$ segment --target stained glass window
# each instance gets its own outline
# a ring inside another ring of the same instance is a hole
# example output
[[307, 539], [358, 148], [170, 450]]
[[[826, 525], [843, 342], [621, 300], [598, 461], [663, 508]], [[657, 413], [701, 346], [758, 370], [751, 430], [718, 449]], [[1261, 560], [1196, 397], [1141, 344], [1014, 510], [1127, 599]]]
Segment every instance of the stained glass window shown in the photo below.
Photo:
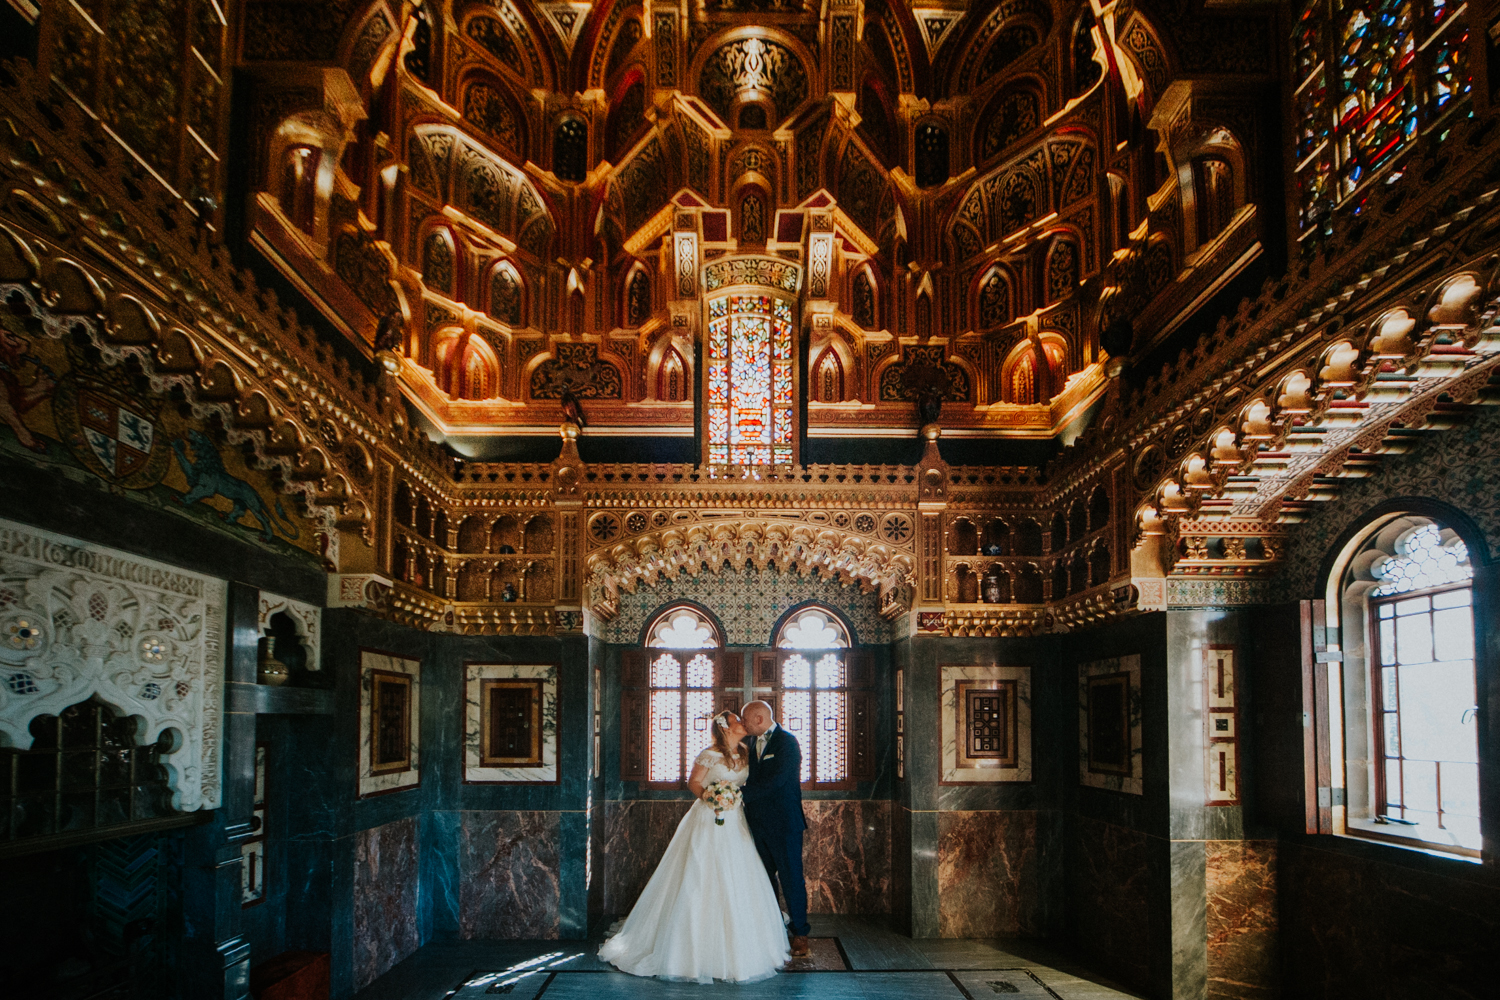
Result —
[[790, 464], [793, 460], [792, 314], [790, 304], [778, 298], [751, 293], [718, 298], [709, 303], [707, 417], [710, 464], [748, 465]]
[[1388, 596], [1472, 580], [1473, 573], [1465, 543], [1457, 537], [1445, 543], [1436, 524], [1427, 524], [1404, 533], [1396, 543], [1397, 555], [1380, 559], [1371, 568], [1372, 575], [1381, 582], [1370, 596], [1375, 597]]
[[1301, 13], [1291, 39], [1293, 69], [1296, 81], [1294, 141], [1301, 230], [1309, 233], [1332, 207], [1352, 195], [1471, 87], [1471, 71], [1467, 61], [1468, 27], [1450, 0], [1314, 0]]

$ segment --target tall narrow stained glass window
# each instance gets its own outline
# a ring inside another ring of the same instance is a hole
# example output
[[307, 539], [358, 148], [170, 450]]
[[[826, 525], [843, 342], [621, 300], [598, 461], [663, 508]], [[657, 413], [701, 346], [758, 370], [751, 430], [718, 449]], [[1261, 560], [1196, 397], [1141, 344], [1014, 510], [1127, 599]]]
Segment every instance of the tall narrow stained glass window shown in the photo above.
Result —
[[763, 465], [793, 462], [793, 341], [791, 305], [778, 297], [753, 294], [734, 294], [709, 302], [707, 405], [708, 457], [709, 464]]
[[1438, 121], [1471, 86], [1471, 71], [1466, 57], [1469, 30], [1462, 6], [1447, 0], [1312, 0], [1298, 18], [1291, 41], [1294, 80], [1294, 141], [1300, 230], [1309, 233], [1331, 209], [1355, 193], [1424, 129]]

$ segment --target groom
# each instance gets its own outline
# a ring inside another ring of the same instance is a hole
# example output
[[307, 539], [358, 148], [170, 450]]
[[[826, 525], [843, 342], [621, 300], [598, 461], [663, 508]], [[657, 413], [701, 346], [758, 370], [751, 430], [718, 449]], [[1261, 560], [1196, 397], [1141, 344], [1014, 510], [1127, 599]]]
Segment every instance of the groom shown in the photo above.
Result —
[[800, 746], [794, 737], [776, 724], [771, 707], [765, 701], [755, 701], [744, 707], [742, 721], [752, 740], [749, 777], [741, 790], [749, 829], [773, 885], [778, 883], [788, 912], [792, 957], [806, 957], [809, 953], [806, 888], [802, 866], [803, 833], [807, 826], [802, 807], [800, 784]]

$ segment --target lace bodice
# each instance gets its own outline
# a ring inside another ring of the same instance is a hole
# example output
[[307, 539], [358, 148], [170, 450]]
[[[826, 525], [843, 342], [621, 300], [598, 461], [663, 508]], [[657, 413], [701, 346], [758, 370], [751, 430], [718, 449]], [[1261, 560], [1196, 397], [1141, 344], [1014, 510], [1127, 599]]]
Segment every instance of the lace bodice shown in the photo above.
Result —
[[728, 781], [737, 787], [744, 784], [749, 775], [748, 757], [743, 758], [743, 766], [737, 770], [731, 769], [722, 754], [710, 748], [701, 752], [695, 760], [695, 764], [708, 768], [703, 780], [705, 786], [715, 781]]

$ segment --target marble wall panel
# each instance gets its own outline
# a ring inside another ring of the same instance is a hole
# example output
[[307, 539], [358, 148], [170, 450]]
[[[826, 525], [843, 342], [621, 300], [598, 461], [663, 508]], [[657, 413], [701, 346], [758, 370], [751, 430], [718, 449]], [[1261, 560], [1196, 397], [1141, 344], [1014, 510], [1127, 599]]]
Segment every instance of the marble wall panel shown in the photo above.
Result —
[[561, 814], [554, 811], [467, 811], [460, 813], [457, 875], [459, 880], [459, 933], [463, 939], [555, 939], [559, 937], [559, 908], [561, 893]]
[[[1029, 782], [1032, 777], [1031, 715], [1032, 703], [1030, 667], [945, 665], [940, 668], [941, 684], [941, 783]], [[962, 751], [967, 735], [962, 691], [971, 684], [978, 691], [1007, 684], [1015, 700], [1006, 727], [1015, 726], [1007, 742], [1013, 742], [1014, 755], [1006, 760], [971, 758]]]
[[355, 833], [355, 866], [353, 884], [353, 915], [354, 985], [356, 990], [362, 988], [416, 950], [420, 943], [417, 922], [418, 876], [418, 839], [416, 818], [410, 817]]
[[1212, 841], [1207, 843], [1206, 862], [1207, 928], [1207, 996], [1212, 1000], [1249, 1000], [1279, 996], [1277, 941], [1278, 921], [1276, 898], [1276, 841]]
[[601, 841], [602, 873], [604, 880], [604, 914], [622, 917], [628, 913], [655, 869], [680, 821], [692, 804], [689, 800], [612, 800], [605, 803]]
[[1442, 997], [1451, 1000], [1476, 1000], [1493, 996], [1500, 967], [1495, 944], [1500, 938], [1500, 889], [1477, 865], [1419, 855], [1400, 857], [1404, 850], [1361, 844], [1335, 844], [1328, 848], [1282, 841], [1278, 853], [1278, 903], [1284, 973], [1290, 993], [1339, 1000], [1375, 997]]
[[1150, 930], [1149, 900], [1150, 896], [1149, 837], [1135, 830], [1082, 817], [1074, 817], [1066, 879], [1070, 923], [1073, 942], [1103, 970], [1129, 985], [1144, 986], [1149, 982]]
[[1039, 855], [1037, 812], [1027, 811], [946, 811], [938, 813], [938, 872], [939, 936], [946, 938], [978, 938], [1044, 934], [1044, 892]]
[[891, 913], [891, 802], [880, 800], [821, 800], [803, 802], [809, 826], [804, 836], [804, 874], [808, 890], [810, 913], [884, 914]]
[[[421, 661], [373, 650], [361, 649], [360, 672], [359, 761], [359, 796], [371, 796], [413, 787], [420, 785], [421, 765]], [[373, 765], [372, 695], [375, 671], [406, 675], [411, 678], [407, 705], [409, 758], [407, 767], [401, 770], [376, 774]]]

